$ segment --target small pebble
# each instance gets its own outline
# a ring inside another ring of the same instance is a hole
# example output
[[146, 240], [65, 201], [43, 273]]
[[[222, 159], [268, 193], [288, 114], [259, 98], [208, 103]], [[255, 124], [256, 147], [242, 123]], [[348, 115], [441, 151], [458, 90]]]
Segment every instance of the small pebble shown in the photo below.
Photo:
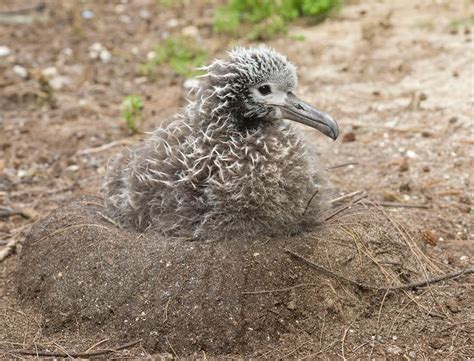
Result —
[[104, 63], [108, 63], [111, 60], [112, 56], [110, 52], [106, 49], [103, 49], [100, 53], [99, 58], [100, 56], [100, 60]]
[[81, 12], [82, 19], [83, 18], [87, 20], [90, 20], [94, 18], [94, 14], [93, 11], [89, 10], [90, 9], [86, 9]]
[[13, 68], [14, 73], [21, 78], [25, 79], [28, 77], [28, 73], [27, 69], [19, 65], [15, 65]]
[[65, 76], [59, 76], [52, 78], [49, 82], [49, 83], [53, 89], [58, 90], [59, 90], [70, 84], [71, 82], [70, 78], [69, 78]]
[[151, 18], [151, 15], [149, 11], [145, 9], [141, 9], [139, 13], [139, 17], [146, 20]]
[[171, 19], [167, 21], [166, 25], [171, 28], [177, 27], [179, 25], [179, 21], [176, 19]]
[[47, 78], [52, 78], [58, 76], [58, 72], [56, 68], [54, 67], [48, 67], [44, 69], [43, 68], [42, 73], [41, 71], [42, 75], [46, 77]]
[[345, 133], [343, 136], [342, 142], [344, 143], [349, 142], [354, 142], [356, 139], [356, 134], [353, 132], [347, 132], [349, 133]]
[[100, 43], [97, 42], [93, 44], [88, 48], [89, 58], [94, 60], [99, 59], [104, 63], [106, 63], [110, 61], [112, 57], [111, 53]]
[[79, 166], [74, 164], [69, 166], [66, 169], [66, 171], [71, 172], [75, 172], [79, 170]]
[[417, 157], [417, 153], [411, 150], [408, 150], [406, 153], [407, 157], [413, 159]]
[[387, 353], [395, 355], [399, 355], [403, 353], [403, 351], [400, 347], [396, 346], [390, 346], [386, 348]]
[[68, 57], [72, 56], [73, 52], [71, 48], [64, 48], [62, 51], [63, 54]]
[[11, 53], [11, 49], [9, 47], [5, 46], [0, 46], [0, 57], [5, 57], [10, 55]]
[[296, 308], [296, 304], [294, 300], [290, 301], [287, 305], [287, 308], [290, 310], [295, 310]]
[[409, 182], [405, 182], [401, 184], [400, 183], [399, 190], [402, 192], [409, 192], [411, 189], [410, 183]]
[[146, 56], [147, 60], [152, 60], [156, 57], [156, 53], [153, 51], [149, 51]]
[[405, 172], [409, 170], [409, 163], [407, 159], [405, 158], [404, 157], [400, 163], [399, 170], [401, 172]]

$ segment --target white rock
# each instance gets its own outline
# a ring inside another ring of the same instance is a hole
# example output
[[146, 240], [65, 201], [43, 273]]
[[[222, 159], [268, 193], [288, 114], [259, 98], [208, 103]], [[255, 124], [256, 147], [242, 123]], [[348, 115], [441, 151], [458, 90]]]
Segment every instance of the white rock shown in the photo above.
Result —
[[66, 171], [71, 172], [75, 172], [79, 170], [79, 166], [74, 164], [69, 166], [66, 169]]
[[62, 51], [63, 54], [68, 57], [72, 56], [73, 52], [71, 48], [64, 48]]
[[171, 19], [167, 21], [166, 25], [171, 28], [177, 27], [179, 25], [179, 21], [176, 19]]
[[19, 65], [15, 65], [13, 68], [14, 73], [21, 78], [25, 79], [26, 78], [28, 77], [28, 73], [27, 69]]
[[58, 76], [58, 72], [56, 68], [54, 67], [48, 67], [42, 70], [42, 75], [46, 77], [47, 78], [52, 78]]
[[69, 78], [65, 76], [59, 76], [52, 78], [49, 82], [49, 83], [53, 89], [57, 90], [61, 89], [65, 86], [69, 85], [71, 82], [70, 78]]
[[5, 57], [10, 55], [11, 53], [11, 49], [9, 47], [5, 46], [0, 46], [0, 57]]
[[108, 63], [111, 60], [112, 56], [110, 52], [106, 49], [104, 48], [100, 53], [99, 58], [100, 56], [100, 60], [104, 63]]
[[409, 158], [413, 159], [417, 157], [417, 153], [411, 150], [407, 150], [406, 154], [408, 158]]
[[110, 61], [111, 57], [112, 57], [109, 51], [100, 43], [97, 42], [93, 44], [88, 48], [89, 58], [92, 59], [99, 59], [103, 62], [105, 63], [109, 61]]
[[149, 11], [145, 9], [141, 9], [139, 13], [140, 18], [144, 19], [148, 19], [151, 18], [151, 15]]
[[25, 170], [22, 169], [18, 170], [17, 175], [17, 177], [22, 178], [23, 178], [29, 173]]
[[153, 51], [149, 51], [146, 56], [147, 60], [152, 60], [156, 57], [156, 53]]

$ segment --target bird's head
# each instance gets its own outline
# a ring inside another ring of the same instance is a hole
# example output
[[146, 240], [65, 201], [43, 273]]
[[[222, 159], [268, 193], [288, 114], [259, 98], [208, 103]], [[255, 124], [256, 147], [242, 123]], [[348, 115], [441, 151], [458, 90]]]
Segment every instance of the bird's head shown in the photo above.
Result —
[[260, 47], [258, 48], [237, 48], [229, 52], [229, 60], [216, 60], [210, 65], [204, 68], [207, 72], [198, 94], [199, 111], [211, 116], [228, 117], [240, 128], [257, 127], [264, 124], [269, 124], [281, 119], [286, 119], [298, 122], [317, 129], [333, 139], [337, 138], [339, 131], [337, 123], [327, 114], [306, 103], [294, 95], [294, 91], [297, 85], [296, 67], [279, 53], [269, 47]]

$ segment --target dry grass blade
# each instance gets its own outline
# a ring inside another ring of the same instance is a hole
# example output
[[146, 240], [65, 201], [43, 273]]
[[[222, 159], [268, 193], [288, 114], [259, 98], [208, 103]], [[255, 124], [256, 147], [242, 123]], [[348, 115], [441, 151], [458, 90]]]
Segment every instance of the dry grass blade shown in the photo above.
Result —
[[341, 207], [335, 211], [325, 218], [325, 221], [327, 221], [334, 217], [340, 213], [344, 211], [363, 199], [367, 197], [367, 195], [365, 194], [361, 196], [352, 201], [345, 205]]
[[18, 239], [16, 238], [12, 238], [7, 244], [0, 252], [0, 262], [2, 262], [12, 254], [15, 252], [18, 241]]
[[126, 139], [122, 139], [111, 142], [97, 147], [85, 149], [81, 151], [77, 152], [77, 155], [84, 155], [98, 153], [117, 146], [126, 145], [131, 145], [135, 143], [134, 139], [127, 138]]
[[36, 350], [10, 350], [7, 352], [11, 354], [30, 355], [40, 357], [62, 357], [85, 358], [102, 355], [115, 352], [129, 348], [137, 344], [143, 340], [140, 339], [120, 345], [113, 349], [107, 349], [88, 352], [77, 353], [73, 352], [55, 352]]
[[344, 195], [333, 199], [328, 202], [331, 204], [345, 200], [361, 194], [364, 192], [361, 190], [357, 190], [357, 191], [350, 193]]

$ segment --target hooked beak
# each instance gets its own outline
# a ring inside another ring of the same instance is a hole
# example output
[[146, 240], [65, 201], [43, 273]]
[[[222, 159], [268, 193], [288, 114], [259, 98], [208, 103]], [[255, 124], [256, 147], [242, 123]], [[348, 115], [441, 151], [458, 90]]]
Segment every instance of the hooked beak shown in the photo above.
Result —
[[289, 92], [282, 104], [277, 105], [282, 113], [282, 118], [292, 120], [309, 126], [318, 130], [335, 141], [339, 134], [339, 130], [337, 122], [329, 115], [316, 109], [298, 98], [293, 93]]

